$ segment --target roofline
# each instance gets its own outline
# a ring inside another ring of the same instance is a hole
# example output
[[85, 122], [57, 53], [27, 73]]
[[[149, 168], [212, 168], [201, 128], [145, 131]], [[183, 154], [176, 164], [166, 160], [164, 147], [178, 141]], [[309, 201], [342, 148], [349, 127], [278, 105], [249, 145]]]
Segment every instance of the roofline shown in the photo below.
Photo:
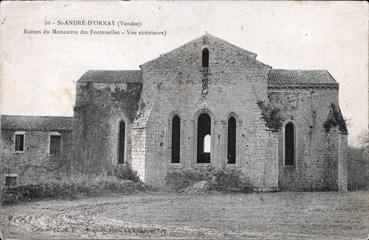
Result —
[[4, 126], [3, 122], [1, 122], [1, 130], [8, 130], [15, 131], [19, 130], [30, 131], [44, 131], [42, 132], [49, 131], [72, 131], [73, 129], [73, 117], [65, 116], [48, 116], [28, 115], [10, 115], [2, 114], [1, 117], [1, 121], [4, 121], [3, 117], [16, 118], [20, 119], [31, 118], [40, 118], [38, 119], [45, 118], [50, 118], [57, 119], [70, 120], [70, 124], [66, 124], [70, 126], [62, 127], [48, 127], [50, 126], [44, 127], [32, 127], [34, 126], [28, 127], [23, 126], [19, 127], [12, 127]]
[[73, 119], [73, 116], [53, 116], [37, 115], [15, 115], [1, 114], [1, 117], [4, 117], [2, 116], [7, 117], [32, 117], [47, 118], [68, 118]]
[[141, 66], [146, 65], [149, 63], [150, 63], [157, 60], [158, 59], [171, 53], [178, 49], [179, 49], [186, 45], [198, 40], [199, 39], [200, 39], [204, 36], [206, 35], [205, 34], [201, 35], [201, 36], [187, 42], [167, 52], [159, 55], [159, 56], [148, 61], [144, 63], [139, 65], [139, 66], [141, 70]]
[[209, 35], [214, 38], [219, 39], [217, 40], [223, 41], [232, 46], [239, 49], [240, 50], [247, 52], [251, 55], [256, 58], [257, 56], [257, 54], [248, 50], [241, 48], [241, 47], [229, 42], [228, 41], [212, 35], [208, 34], [204, 34], [203, 36], [205, 35]]
[[326, 70], [324, 71], [328, 71], [327, 72], [332, 78], [333, 79], [338, 83], [336, 84], [339, 84], [337, 80], [336, 80], [328, 70]]
[[289, 84], [280, 84], [268, 83], [268, 88], [278, 89], [279, 88], [283, 89], [286, 88], [337, 88], [337, 89], [339, 88], [339, 84], [337, 83], [328, 83], [310, 84], [311, 83], [305, 84], [295, 84], [297, 83]]
[[15, 127], [9, 128], [11, 127], [1, 127], [1, 131], [16, 131], [39, 132], [71, 132], [73, 131], [73, 127], [69, 128], [35, 128]]
[[83, 84], [94, 83], [98, 83], [113, 84], [111, 83], [118, 84], [142, 84], [142, 82], [118, 82], [120, 81], [113, 82], [109, 81], [111, 82], [103, 81], [92, 81], [90, 82], [77, 82], [78, 85]]
[[224, 42], [244, 52], [247, 52], [248, 54], [253, 56], [253, 58], [250, 58], [257, 62], [266, 66], [267, 67], [272, 68], [272, 67], [268, 65], [263, 63], [256, 60], [257, 54], [249, 51], [231, 43], [223, 39], [217, 37], [206, 32], [206, 33], [201, 35], [201, 36], [187, 42], [167, 52], [162, 54], [155, 58], [144, 63], [139, 65], [140, 68], [145, 65], [147, 65], [147, 64], [157, 60], [160, 58], [165, 56], [173, 52], [178, 49], [182, 48], [184, 46], [200, 39], [204, 37], [205, 36], [210, 36], [216, 39]]
[[2, 125], [1, 130], [4, 131], [32, 131], [45, 132], [49, 132], [53, 131], [58, 132], [73, 131], [73, 127], [63, 128], [41, 128], [33, 127], [29, 128], [25, 127], [3, 127]]
[[[100, 71], [111, 72], [120, 72], [124, 71], [129, 72], [140, 72], [142, 76], [142, 71], [141, 69], [129, 70], [101, 70], [90, 69], [88, 70], [82, 74], [80, 78], [76, 81], [77, 84], [84, 83], [90, 83], [88, 82], [81, 82], [81, 80], [85, 74], [86, 75], [89, 72], [95, 71], [96, 72]], [[107, 82], [103, 82], [95, 81], [92, 83], [105, 83]]]
[[273, 68], [270, 70], [277, 70], [292, 71], [325, 71], [329, 73], [330, 72], [326, 69], [288, 69], [282, 68], [284, 69], [280, 68]]
[[283, 69], [271, 68], [268, 74], [268, 80], [272, 70], [291, 71], [322, 71], [328, 73], [331, 78], [336, 82], [334, 83], [318, 83], [312, 84], [308, 83], [306, 84], [302, 83], [298, 84], [297, 83], [289, 84], [280, 84], [268, 83], [268, 89], [270, 85], [271, 86], [287, 86], [285, 87], [291, 86], [295, 86], [293, 85], [300, 86], [328, 86], [328, 85], [332, 86], [336, 85], [339, 86], [339, 82], [335, 79], [329, 71], [330, 70], [324, 69]]

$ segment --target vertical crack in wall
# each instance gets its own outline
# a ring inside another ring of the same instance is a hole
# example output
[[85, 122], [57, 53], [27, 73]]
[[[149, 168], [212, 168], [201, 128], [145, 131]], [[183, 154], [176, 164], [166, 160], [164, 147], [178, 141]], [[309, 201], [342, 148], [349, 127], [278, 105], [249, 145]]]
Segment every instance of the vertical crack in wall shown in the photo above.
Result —
[[209, 82], [208, 75], [209, 77], [208, 68], [204, 68], [202, 71], [202, 84], [201, 99], [204, 100], [207, 96], [209, 92], [209, 88], [208, 84]]
[[[201, 99], [202, 101], [205, 100], [209, 92], [209, 85], [208, 87], [209, 79], [209, 69], [207, 64], [205, 67], [203, 63], [203, 66], [201, 70], [202, 74], [202, 82]], [[207, 33], [203, 36], [203, 46], [205, 46], [209, 44], [209, 42], [208, 38]], [[209, 62], [209, 59], [208, 60]]]

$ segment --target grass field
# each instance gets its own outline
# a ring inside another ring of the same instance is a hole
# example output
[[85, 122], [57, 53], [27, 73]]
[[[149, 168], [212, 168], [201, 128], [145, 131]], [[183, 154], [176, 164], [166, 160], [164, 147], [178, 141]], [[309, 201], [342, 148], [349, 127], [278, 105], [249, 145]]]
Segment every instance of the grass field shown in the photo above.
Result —
[[[284, 193], [228, 194], [184, 195], [169, 193], [162, 193], [123, 195], [112, 195], [104, 197], [85, 198], [71, 201], [65, 200], [46, 200], [20, 204], [4, 207], [2, 212], [3, 228], [5, 239], [12, 238], [24, 239], [80, 238], [194, 238], [233, 238], [256, 239], [367, 239], [369, 231], [369, 192], [351, 192], [343, 194], [335, 192], [314, 192], [298, 193], [286, 192]], [[12, 216], [9, 225], [8, 216]]]

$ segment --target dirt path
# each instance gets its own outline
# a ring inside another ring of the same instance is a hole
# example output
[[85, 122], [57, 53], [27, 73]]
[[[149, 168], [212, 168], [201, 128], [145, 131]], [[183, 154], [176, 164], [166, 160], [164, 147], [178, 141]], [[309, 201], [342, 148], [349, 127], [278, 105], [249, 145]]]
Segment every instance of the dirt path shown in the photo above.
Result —
[[13, 216], [10, 225], [3, 223], [5, 237], [23, 239], [24, 237], [37, 239], [66, 238], [161, 238], [213, 238], [282, 239], [365, 239], [369, 232], [369, 192], [356, 192], [347, 194], [331, 193], [281, 193], [259, 194], [226, 194], [204, 195], [152, 194], [122, 195], [81, 199], [72, 201], [62, 200], [49, 200], [8, 206], [3, 209], [3, 219], [7, 220], [9, 215]]

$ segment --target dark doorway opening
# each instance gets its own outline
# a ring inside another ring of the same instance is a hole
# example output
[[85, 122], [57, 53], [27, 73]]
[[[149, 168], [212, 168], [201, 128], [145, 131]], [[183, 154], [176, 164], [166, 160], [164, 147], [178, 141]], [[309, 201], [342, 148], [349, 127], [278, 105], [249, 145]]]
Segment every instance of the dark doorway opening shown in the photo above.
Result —
[[118, 150], [118, 163], [120, 164], [124, 164], [125, 158], [125, 126], [125, 122], [124, 121], [120, 121], [119, 125], [119, 129]]
[[174, 116], [172, 120], [172, 141], [171, 158], [171, 162], [174, 163], [180, 163], [180, 119], [178, 116]]
[[235, 164], [236, 162], [236, 121], [234, 117], [230, 117], [228, 121], [228, 135], [227, 154], [227, 163], [230, 164]]
[[197, 163], [210, 163], [211, 143], [211, 119], [209, 115], [205, 113], [203, 113], [199, 116], [198, 120], [197, 137]]
[[285, 165], [288, 166], [294, 166], [295, 162], [295, 131], [293, 123], [287, 123], [285, 127]]

